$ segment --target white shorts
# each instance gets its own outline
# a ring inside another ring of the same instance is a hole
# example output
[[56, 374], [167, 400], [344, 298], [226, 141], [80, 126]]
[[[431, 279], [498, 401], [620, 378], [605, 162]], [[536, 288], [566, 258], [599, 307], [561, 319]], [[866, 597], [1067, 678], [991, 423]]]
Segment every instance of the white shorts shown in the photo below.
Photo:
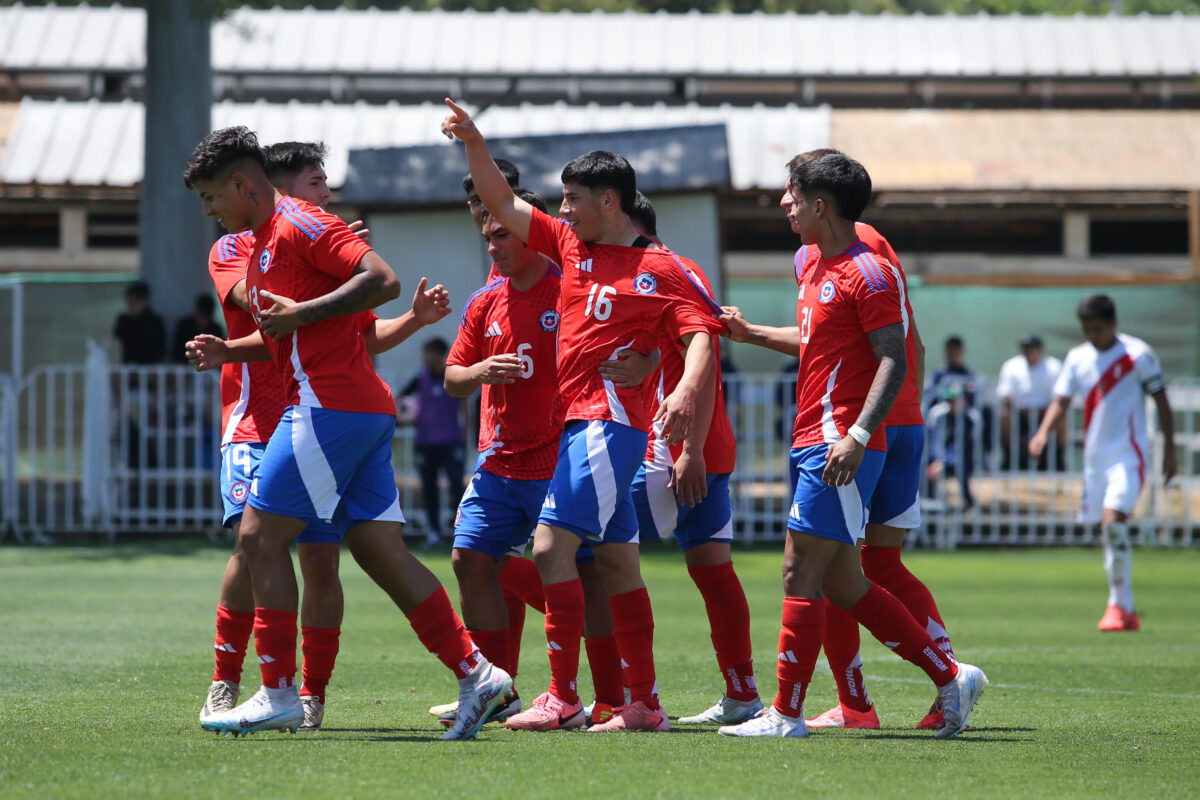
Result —
[[1104, 509], [1116, 510], [1126, 515], [1131, 514], [1139, 498], [1145, 480], [1145, 463], [1139, 459], [1119, 461], [1105, 466], [1085, 466], [1083, 493], [1079, 517], [1081, 523], [1100, 523]]

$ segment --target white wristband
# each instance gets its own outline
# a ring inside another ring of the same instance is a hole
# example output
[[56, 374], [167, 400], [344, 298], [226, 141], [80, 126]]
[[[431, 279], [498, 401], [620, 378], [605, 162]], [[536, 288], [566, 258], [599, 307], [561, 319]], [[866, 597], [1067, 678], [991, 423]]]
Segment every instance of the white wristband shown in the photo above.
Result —
[[871, 437], [871, 434], [863, 428], [854, 423], [848, 430], [848, 435], [861, 445], [866, 447]]

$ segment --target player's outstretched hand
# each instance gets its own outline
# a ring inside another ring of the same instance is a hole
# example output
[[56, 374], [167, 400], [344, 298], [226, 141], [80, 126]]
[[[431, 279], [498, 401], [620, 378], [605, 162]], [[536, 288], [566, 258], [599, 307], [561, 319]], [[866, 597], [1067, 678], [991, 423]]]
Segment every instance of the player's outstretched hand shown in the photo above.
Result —
[[851, 437], [847, 436], [829, 448], [822, 480], [826, 485], [838, 487], [851, 484], [864, 457], [865, 447]]
[[727, 337], [733, 342], [747, 342], [748, 324], [739, 308], [735, 306], [722, 306], [722, 312], [717, 318], [728, 327]]
[[289, 298], [276, 295], [264, 290], [258, 293], [259, 298], [265, 303], [272, 303], [270, 307], [261, 310], [258, 314], [259, 323], [263, 333], [278, 341], [298, 329], [302, 324], [298, 316], [298, 304]]
[[493, 355], [476, 365], [476, 373], [475, 378], [486, 384], [513, 384], [517, 378], [521, 377], [523, 372], [521, 358], [514, 353]]
[[185, 354], [188, 361], [199, 372], [220, 368], [226, 362], [228, 350], [225, 340], [209, 334], [198, 334], [196, 338], [187, 342], [185, 346]]
[[627, 348], [618, 352], [616, 359], [601, 362], [599, 370], [603, 378], [620, 388], [634, 388], [640, 385], [657, 367], [660, 361], [660, 356], [657, 349], [647, 356], [634, 350]]
[[468, 112], [449, 98], [445, 98], [445, 104], [450, 108], [450, 112], [441, 123], [441, 131], [447, 138], [452, 140], [456, 137], [465, 142], [477, 140], [482, 137]]
[[1044, 432], [1039, 430], [1030, 440], [1028, 446], [1029, 455], [1035, 460], [1040, 458], [1047, 445], [1048, 435]]
[[699, 504], [707, 495], [707, 482], [706, 465], [702, 454], [692, 454], [686, 447], [675, 463], [668, 487], [674, 489], [679, 503], [689, 507], [693, 507]]
[[452, 310], [449, 304], [449, 294], [442, 284], [438, 284], [431, 288], [427, 288], [429, 280], [425, 277], [421, 277], [412, 301], [412, 312], [417, 322], [424, 326], [434, 324], [449, 315]]
[[348, 228], [364, 242], [369, 244], [370, 238], [370, 229], [365, 227], [365, 222], [362, 220], [356, 220], [356, 221], [348, 223]]
[[666, 438], [667, 443], [672, 446], [678, 444], [687, 436], [695, 415], [695, 398], [689, 395], [681, 394], [678, 389], [664, 399], [655, 414], [654, 421], [662, 420], [662, 436]]

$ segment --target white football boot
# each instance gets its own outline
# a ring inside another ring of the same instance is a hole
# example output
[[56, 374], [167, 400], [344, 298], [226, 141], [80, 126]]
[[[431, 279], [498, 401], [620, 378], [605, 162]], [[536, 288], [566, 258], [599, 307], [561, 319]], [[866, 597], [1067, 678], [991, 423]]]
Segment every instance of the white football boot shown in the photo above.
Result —
[[725, 736], [781, 738], [801, 738], [809, 736], [803, 717], [793, 719], [781, 714], [772, 704], [752, 719], [735, 726], [723, 726], [718, 729], [718, 733]]
[[493, 710], [513, 695], [513, 682], [508, 673], [490, 663], [476, 668], [471, 675], [460, 681], [460, 692], [456, 718], [454, 723], [441, 738], [445, 740], [473, 739], [482, 725], [487, 721]]
[[942, 704], [944, 726], [936, 732], [937, 738], [951, 738], [966, 730], [973, 707], [979, 700], [989, 681], [980, 668], [959, 661], [958, 674], [954, 680], [937, 690]]
[[761, 700], [757, 698], [752, 701], [736, 701], [724, 695], [717, 704], [694, 716], [678, 718], [677, 723], [686, 725], [695, 724], [717, 723], [727, 726], [738, 725], [755, 717], [763, 708]]
[[270, 730], [287, 730], [294, 733], [304, 721], [304, 709], [295, 686], [284, 689], [272, 690], [262, 687], [247, 701], [229, 711], [212, 717], [202, 723], [202, 728], [219, 732], [228, 732], [239, 735]]

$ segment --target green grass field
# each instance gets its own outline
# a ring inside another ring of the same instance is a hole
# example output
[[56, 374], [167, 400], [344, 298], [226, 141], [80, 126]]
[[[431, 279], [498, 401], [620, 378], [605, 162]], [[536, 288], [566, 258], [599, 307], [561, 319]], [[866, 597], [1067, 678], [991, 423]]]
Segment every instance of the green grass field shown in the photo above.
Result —
[[[1200, 795], [1200, 692], [1195, 677], [1200, 664], [1200, 552], [1138, 551], [1134, 567], [1144, 630], [1137, 634], [1103, 635], [1094, 630], [1106, 596], [1098, 551], [1004, 551], [909, 555], [907, 561], [937, 595], [961, 657], [985, 668], [992, 682], [967, 734], [947, 743], [909, 728], [928, 707], [933, 691], [922, 674], [873, 641], [864, 644], [865, 672], [883, 723], [882, 731], [817, 731], [807, 740], [727, 740], [710, 729], [677, 729], [668, 734], [523, 733], [488, 727], [475, 742], [445, 743], [426, 707], [453, 699], [456, 687], [448, 673], [420, 647], [403, 618], [346, 556], [343, 565], [347, 607], [341, 648], [322, 731], [316, 734], [262, 734], [241, 739], [201, 732], [196, 716], [210, 678], [213, 607], [227, 548], [205, 543], [54, 548], [0, 547], [0, 797], [99, 797], [522, 797], [967, 797], [1195, 797]], [[666, 549], [645, 557], [644, 569], [656, 610], [659, 683], [671, 716], [697, 712], [717, 699], [722, 688], [711, 653], [703, 607], [677, 553]], [[777, 551], [762, 548], [736, 555], [754, 617], [754, 644], [764, 693], [771, 698], [780, 602]], [[529, 614], [520, 686], [530, 701], [548, 680], [540, 615]], [[834, 683], [821, 663], [806, 708], [817, 713], [835, 702]], [[450, 578], [447, 556], [426, 559], [444, 579]]]

